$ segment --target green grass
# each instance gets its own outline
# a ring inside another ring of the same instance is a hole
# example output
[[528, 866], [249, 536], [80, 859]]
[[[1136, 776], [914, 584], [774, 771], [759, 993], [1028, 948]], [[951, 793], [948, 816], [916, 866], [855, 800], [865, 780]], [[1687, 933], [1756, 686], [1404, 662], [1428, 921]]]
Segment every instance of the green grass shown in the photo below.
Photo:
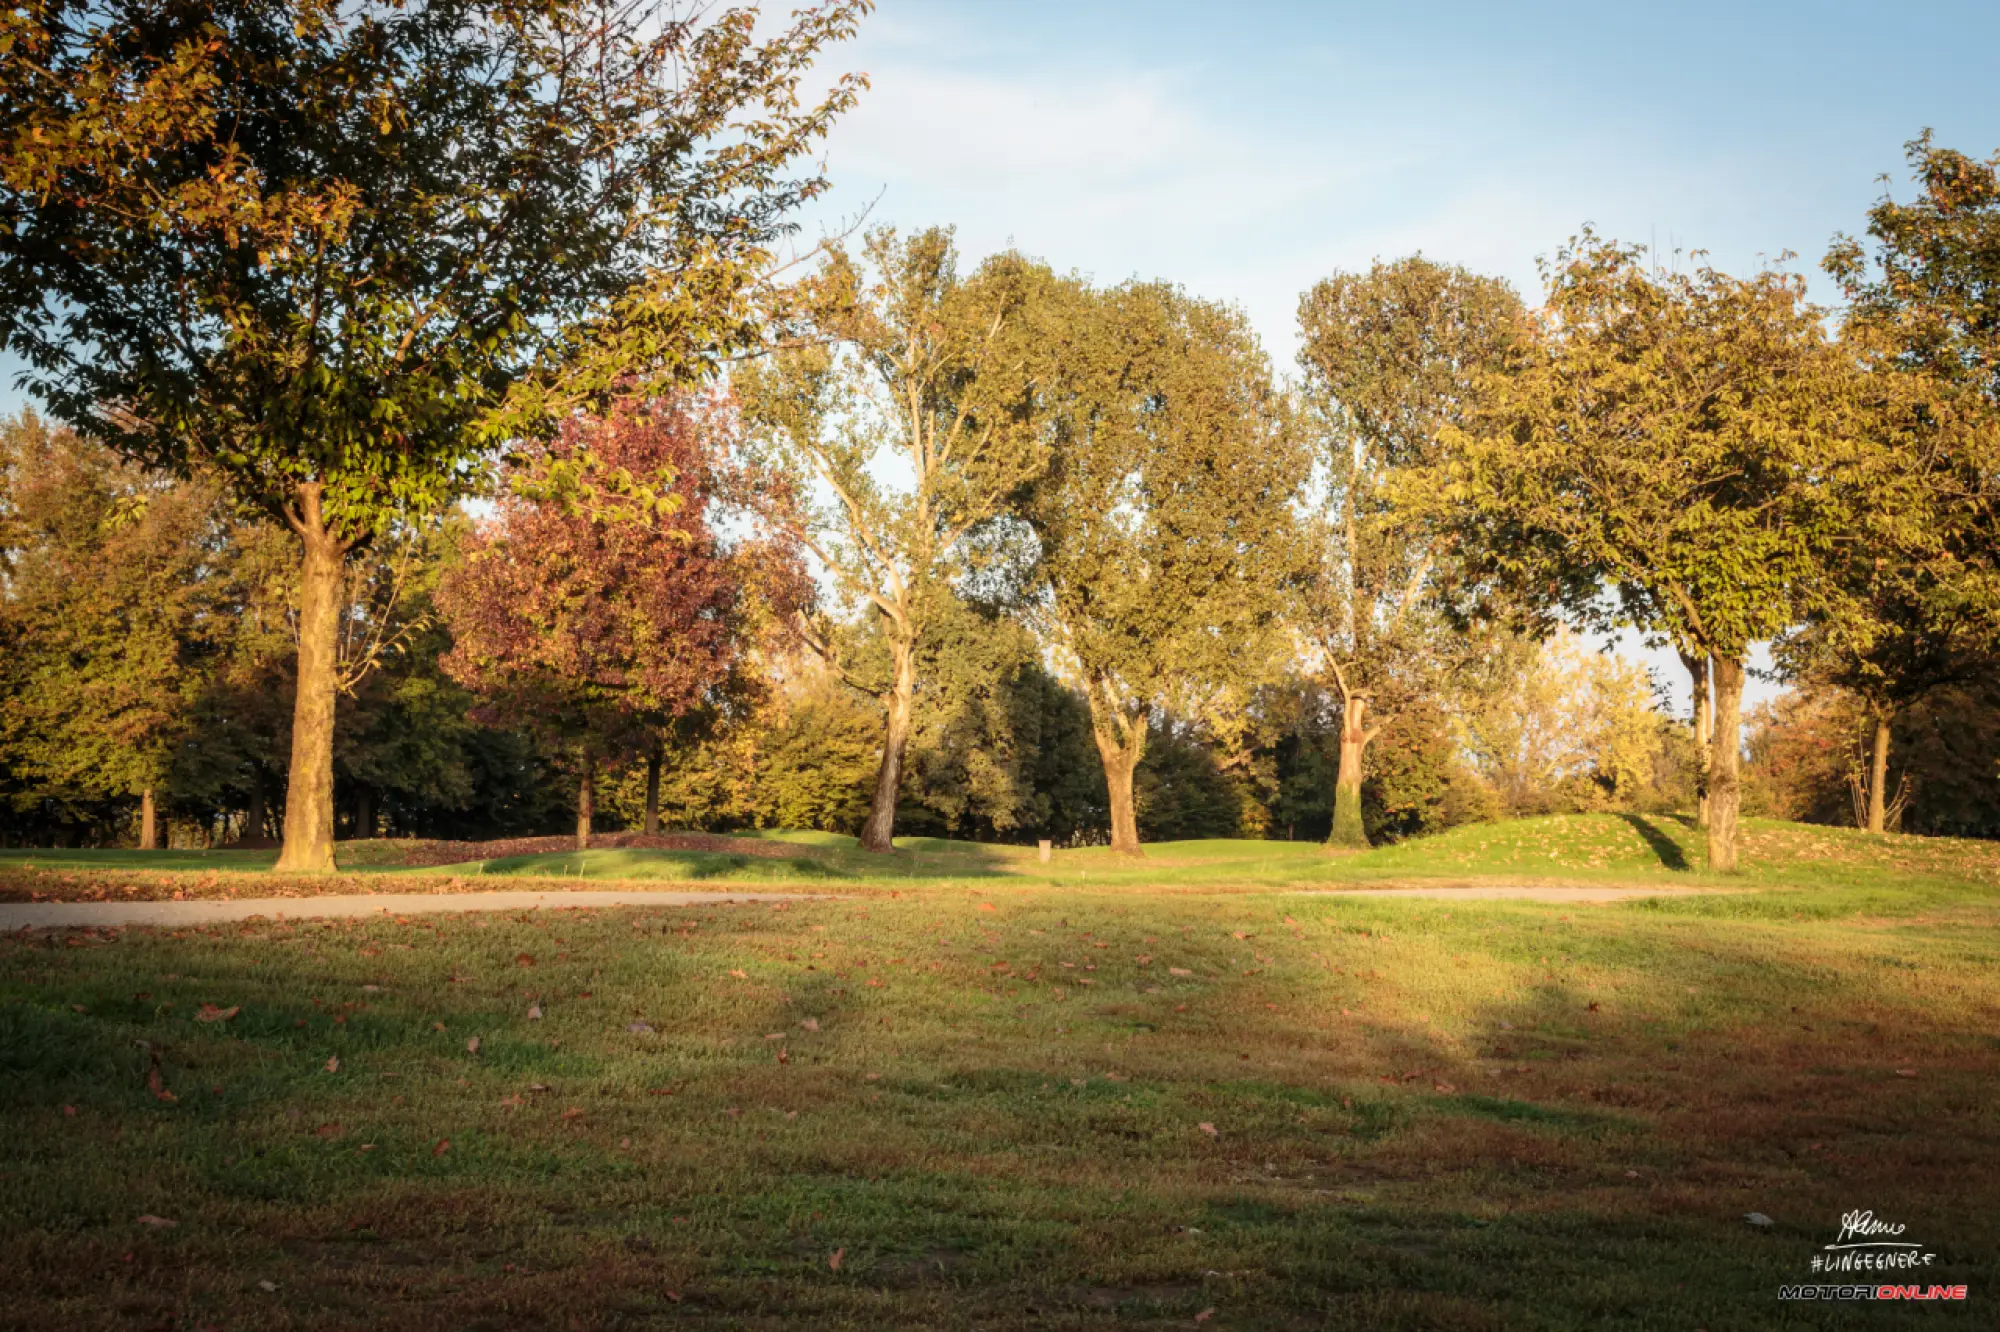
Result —
[[[1804, 869], [1769, 870], [1729, 897], [1593, 907], [1294, 895], [1242, 883], [1301, 871], [1257, 843], [1172, 847], [1158, 892], [1105, 862], [1104, 883], [1028, 872], [887, 882], [870, 894], [784, 906], [566, 911], [0, 938], [1, 1323], [22, 1327], [1176, 1327], [1229, 1328], [1836, 1328], [1899, 1325], [1895, 1310], [1777, 1303], [1851, 1208], [1902, 1222], [1939, 1257], [1927, 1279], [1971, 1286], [1969, 1305], [1924, 1307], [1924, 1326], [1989, 1326], [2000, 1251], [2000, 898], [1968, 847], [1900, 900], [1884, 894], [1897, 875], [1836, 834], [1756, 828], [1822, 846], [1818, 887]], [[1619, 873], [1617, 828], [1593, 822], [1477, 832], [1429, 844], [1474, 864], [1372, 864], [1365, 874], [1501, 875], [1557, 837], [1563, 874]]]

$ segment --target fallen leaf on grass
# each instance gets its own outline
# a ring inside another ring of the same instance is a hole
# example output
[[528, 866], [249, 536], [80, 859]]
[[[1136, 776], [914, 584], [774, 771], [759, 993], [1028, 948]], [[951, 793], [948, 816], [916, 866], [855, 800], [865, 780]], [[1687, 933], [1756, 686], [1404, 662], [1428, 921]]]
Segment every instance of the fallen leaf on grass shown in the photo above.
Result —
[[747, 979], [746, 973], [740, 969], [731, 969], [729, 974], [732, 978], [741, 979]]
[[572, 1121], [583, 1116], [585, 1112], [581, 1107], [570, 1107], [561, 1112], [560, 1119], [567, 1121]]
[[1218, 1136], [1218, 1131], [1212, 1123], [1204, 1121], [1198, 1124], [1198, 1128], [1205, 1134], [1212, 1137]]
[[527, 1012], [527, 1016], [528, 1020], [541, 1020], [543, 1016], [543, 1010], [539, 1004], [535, 1004], [530, 1006]]
[[337, 1055], [329, 1058], [324, 1067], [324, 1071], [328, 1073], [337, 1073], [341, 1066], [341, 1061]]
[[451, 1143], [448, 1138], [443, 1138], [438, 1141], [434, 1147], [432, 1153], [434, 1157], [440, 1157], [450, 1151]]
[[525, 1103], [523, 1097], [517, 1093], [500, 1099], [499, 1104], [504, 1107], [517, 1108]]
[[481, 1047], [481, 1042], [480, 1038], [475, 1036], [469, 1039], [466, 1044], [466, 1049], [469, 1054], [477, 1055]]
[[155, 1228], [171, 1228], [177, 1225], [176, 1221], [150, 1214], [145, 1214], [136, 1218], [136, 1223]]
[[1896, 1074], [1901, 1077], [1912, 1078], [1917, 1076], [1918, 1070], [1914, 1068], [1904, 1068], [1895, 1070]]
[[835, 1250], [828, 1260], [829, 1270], [839, 1271], [844, 1255], [844, 1247]]
[[525, 967], [531, 967], [535, 965], [535, 960], [533, 955], [523, 952], [518, 954], [515, 960], [516, 964]]
[[803, 1030], [810, 1031], [818, 1031], [820, 1025], [817, 1019], [812, 1017], [807, 1017], [798, 1024]]
[[1169, 974], [1173, 976], [1184, 977], [1193, 976], [1192, 970], [1176, 967], [1168, 967]]
[[1194, 1321], [1197, 1323], [1205, 1322], [1214, 1315], [1215, 1309], [1212, 1307], [1199, 1312], [1194, 1317]]
[[338, 1122], [322, 1123], [316, 1130], [317, 1135], [323, 1139], [330, 1140], [343, 1134], [345, 1129]]
[[260, 1289], [267, 1293], [273, 1293], [277, 1291], [278, 1287], [276, 1284], [268, 1280], [260, 1280], [257, 1284]]
[[209, 1023], [231, 1019], [239, 1013], [241, 1007], [233, 1005], [226, 1009], [221, 1009], [212, 1004], [204, 1003], [195, 1017], [198, 1022]]
[[73, 1105], [65, 1105], [63, 1108], [63, 1114], [67, 1117], [74, 1117], [77, 1113], [77, 1108]]
[[633, 1034], [649, 1034], [654, 1033], [655, 1029], [651, 1024], [641, 1021], [636, 1021], [628, 1024], [626, 1031]]
[[157, 1100], [167, 1103], [177, 1102], [177, 1096], [165, 1087], [159, 1070], [156, 1066], [149, 1070], [147, 1081], [147, 1087]]

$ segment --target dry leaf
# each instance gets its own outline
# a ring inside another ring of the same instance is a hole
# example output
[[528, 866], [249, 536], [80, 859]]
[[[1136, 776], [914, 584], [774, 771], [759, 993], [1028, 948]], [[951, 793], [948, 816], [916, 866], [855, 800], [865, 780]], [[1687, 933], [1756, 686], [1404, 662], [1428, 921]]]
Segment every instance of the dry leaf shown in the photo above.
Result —
[[561, 1112], [560, 1119], [567, 1121], [572, 1121], [583, 1116], [584, 1110], [579, 1107], [570, 1107]]
[[740, 969], [732, 969], [729, 973], [730, 976], [737, 979], [747, 979], [746, 973]]
[[176, 1095], [165, 1088], [159, 1069], [156, 1065], [149, 1072], [147, 1080], [147, 1086], [156, 1099], [162, 1102], [171, 1103], [177, 1101]]
[[330, 1140], [343, 1134], [344, 1130], [343, 1126], [337, 1122], [320, 1124], [316, 1131], [317, 1135], [323, 1139]]
[[844, 1255], [844, 1247], [835, 1250], [828, 1260], [829, 1270], [839, 1271]]
[[535, 965], [535, 960], [533, 956], [525, 952], [520, 952], [517, 956], [515, 960], [518, 966], [531, 967]]
[[324, 1067], [324, 1071], [328, 1073], [337, 1073], [341, 1066], [341, 1061], [337, 1055], [329, 1058]]
[[1901, 1077], [1912, 1078], [1916, 1077], [1918, 1070], [1915, 1068], [1903, 1068], [1895, 1070], [1896, 1074]]
[[219, 1021], [225, 1021], [237, 1015], [240, 1010], [239, 1006], [232, 1006], [226, 1009], [221, 1009], [212, 1004], [204, 1003], [199, 1012], [195, 1016], [197, 1021], [205, 1023], [211, 1023]]
[[170, 1228], [176, 1226], [178, 1222], [147, 1213], [136, 1218], [136, 1223], [155, 1228]]
[[449, 1138], [441, 1138], [436, 1144], [433, 1149], [433, 1157], [440, 1157], [445, 1154], [450, 1150], [451, 1144]]
[[1193, 974], [1191, 970], [1177, 967], [1169, 967], [1169, 974], [1174, 976], [1183, 977], [1187, 977]]
[[481, 1047], [481, 1039], [476, 1036], [469, 1039], [466, 1043], [466, 1049], [469, 1054], [477, 1055]]
[[818, 1031], [820, 1025], [817, 1019], [813, 1017], [807, 1017], [798, 1024], [803, 1030], [810, 1031]]
[[651, 1034], [656, 1030], [649, 1024], [643, 1021], [636, 1021], [628, 1024], [626, 1029], [629, 1033], [638, 1034]]
[[1212, 1307], [1199, 1312], [1194, 1317], [1194, 1321], [1197, 1323], [1205, 1322], [1214, 1315], [1215, 1309]]
[[1204, 1121], [1198, 1124], [1198, 1128], [1205, 1134], [1212, 1137], [1218, 1136], [1218, 1132], [1216, 1128], [1212, 1123]]
[[543, 1016], [543, 1010], [539, 1004], [535, 1004], [530, 1006], [527, 1012], [527, 1016], [528, 1020], [541, 1020]]

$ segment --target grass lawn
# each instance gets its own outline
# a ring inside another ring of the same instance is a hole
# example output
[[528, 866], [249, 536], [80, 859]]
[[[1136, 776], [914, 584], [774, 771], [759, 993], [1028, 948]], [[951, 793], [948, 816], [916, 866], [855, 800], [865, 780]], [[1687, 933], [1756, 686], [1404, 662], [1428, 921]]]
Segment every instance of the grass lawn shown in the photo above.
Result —
[[[1052, 869], [1008, 852], [936, 850], [973, 866], [941, 874], [842, 879], [843, 899], [800, 904], [381, 919], [0, 937], [0, 1325], [38, 1328], [571, 1328], [696, 1327], [1707, 1328], [1993, 1326], [2000, 1255], [2000, 899], [1988, 849], [1753, 824], [1744, 893], [1597, 906], [1295, 894], [1277, 884], [1521, 878], [1706, 881], [1685, 830], [1662, 823], [1686, 870], [1625, 820], [1496, 825], [1351, 858], [1248, 842], [1162, 848], [1138, 871], [1070, 852]], [[1808, 1265], [1855, 1208], [1898, 1223], [1936, 1259], [1917, 1281], [1970, 1286], [1969, 1302], [1904, 1308], [1778, 1303], [1779, 1285], [1818, 1280]]]

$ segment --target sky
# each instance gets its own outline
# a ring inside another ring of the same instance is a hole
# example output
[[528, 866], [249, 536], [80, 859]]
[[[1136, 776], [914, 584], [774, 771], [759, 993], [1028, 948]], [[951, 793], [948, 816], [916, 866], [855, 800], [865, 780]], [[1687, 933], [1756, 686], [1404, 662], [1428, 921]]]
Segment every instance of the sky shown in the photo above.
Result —
[[[1807, 275], [1817, 300], [1836, 298], [1817, 266], [1836, 232], [1860, 233], [1884, 188], [1909, 196], [1902, 146], [1928, 126], [1943, 143], [1982, 157], [2000, 148], [2000, 4], [1706, 3], [1655, 5], [1177, 3], [1166, 0], [883, 0], [856, 41], [829, 61], [868, 73], [872, 85], [825, 145], [833, 188], [806, 219], [807, 238], [865, 221], [911, 227], [951, 223], [968, 261], [1009, 246], [1102, 282], [1156, 277], [1243, 307], [1281, 373], [1292, 369], [1297, 297], [1320, 277], [1417, 252], [1509, 280], [1531, 303], [1539, 297], [1538, 263], [1587, 223], [1601, 234], [1742, 274], [1780, 263]], [[1686, 708], [1686, 676], [1670, 653], [1647, 656]], [[1753, 679], [1751, 701], [1776, 691]]]

